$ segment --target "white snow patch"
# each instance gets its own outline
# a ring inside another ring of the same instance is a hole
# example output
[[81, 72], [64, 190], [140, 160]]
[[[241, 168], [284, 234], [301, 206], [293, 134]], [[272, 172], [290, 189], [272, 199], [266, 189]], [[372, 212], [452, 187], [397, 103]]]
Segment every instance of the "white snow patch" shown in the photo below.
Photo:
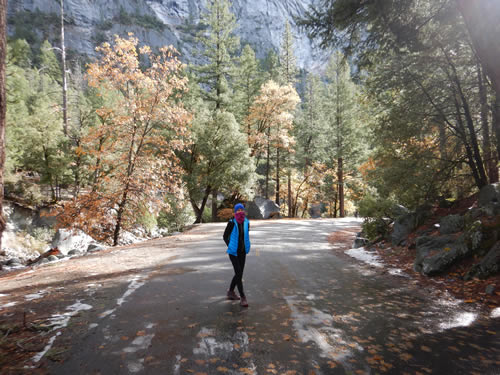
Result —
[[182, 358], [181, 355], [176, 355], [176, 363], [174, 364], [173, 375], [180, 375], [180, 371], [181, 361]]
[[500, 316], [500, 307], [498, 307], [494, 309], [491, 312], [490, 317], [493, 318], [499, 318]]
[[97, 323], [92, 323], [90, 324], [88, 329], [91, 330], [99, 326], [98, 325]]
[[285, 298], [292, 312], [293, 326], [302, 342], [312, 342], [316, 344], [321, 351], [320, 356], [324, 358], [331, 358], [338, 361], [352, 355], [351, 348], [355, 348], [361, 351], [364, 349], [355, 342], [347, 343], [344, 339], [345, 333], [340, 329], [332, 327], [333, 323], [333, 319], [331, 315], [315, 308], [311, 308], [310, 312], [304, 313], [296, 305], [301, 305], [301, 301], [296, 300], [296, 296], [286, 296]]
[[4, 308], [12, 307], [13, 306], [17, 305], [17, 302], [10, 302], [4, 305], [0, 306], [0, 310]]
[[138, 276], [137, 276], [133, 278], [132, 278], [128, 288], [127, 290], [121, 298], [117, 299], [117, 305], [120, 306], [125, 302], [126, 298], [130, 296], [132, 294], [138, 289], [146, 283]]
[[313, 294], [310, 294], [307, 296], [306, 297], [307, 300], [312, 300], [316, 299], [316, 296]]
[[195, 355], [210, 356], [214, 356], [218, 352], [220, 353], [217, 355], [223, 355], [219, 352], [226, 353], [230, 352], [234, 350], [234, 344], [238, 343], [242, 349], [248, 346], [249, 341], [248, 336], [245, 332], [237, 332], [233, 337], [232, 341], [219, 342], [212, 336], [215, 336], [215, 330], [203, 327], [198, 334], [201, 338], [197, 348], [192, 349]]
[[7, 295], [9, 294], [4, 294], [0, 293], [0, 298], [3, 297], [9, 296]]
[[151, 342], [155, 335], [154, 334], [150, 334], [150, 335], [139, 336], [134, 339], [131, 344], [132, 345], [122, 350], [126, 353], [134, 353], [140, 350], [145, 350], [150, 346]]
[[392, 275], [397, 276], [409, 278], [409, 276], [400, 269], [393, 268], [388, 270], [388, 273]]
[[29, 294], [25, 296], [25, 300], [27, 301], [31, 301], [37, 299], [43, 298], [44, 297], [44, 293], [46, 293], [46, 291], [40, 291], [37, 293]]
[[466, 327], [470, 325], [476, 320], [477, 314], [469, 312], [460, 312], [453, 316], [449, 321], [440, 323], [439, 325], [440, 329], [445, 330], [457, 327]]
[[361, 247], [360, 248], [356, 248], [348, 250], [345, 251], [346, 254], [352, 257], [370, 265], [381, 268], [383, 264], [378, 256], [365, 250], [365, 248]]
[[92, 309], [92, 306], [85, 304], [81, 303], [78, 299], [77, 302], [67, 307], [66, 310], [69, 310], [69, 312], [62, 314], [55, 314], [49, 319], [54, 326], [52, 330], [55, 330], [66, 327], [72, 317], [76, 315], [81, 311], [88, 310]]
[[100, 314], [99, 316], [101, 319], [106, 317], [114, 313], [116, 309], [110, 309], [112, 310], [108, 310]]
[[52, 337], [51, 337], [48, 343], [42, 351], [37, 354], [32, 358], [33, 362], [39, 362], [40, 360], [51, 348], [52, 347], [55, 340], [61, 333], [62, 332], [58, 332]]

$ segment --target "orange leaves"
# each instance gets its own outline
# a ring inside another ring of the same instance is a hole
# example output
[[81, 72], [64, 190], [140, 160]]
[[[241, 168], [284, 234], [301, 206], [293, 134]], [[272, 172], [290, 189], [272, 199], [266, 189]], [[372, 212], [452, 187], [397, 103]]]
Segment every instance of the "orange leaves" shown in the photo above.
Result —
[[[82, 145], [77, 150], [78, 155], [88, 155], [92, 161], [88, 171], [93, 178], [91, 192], [81, 196], [58, 211], [61, 226], [72, 226], [83, 230], [99, 240], [109, 238], [117, 228], [127, 228], [134, 224], [138, 215], [148, 207], [162, 208], [164, 203], [159, 194], [160, 191], [178, 194], [180, 183], [179, 175], [180, 169], [179, 162], [174, 152], [184, 147], [188, 139], [190, 115], [179, 102], [178, 97], [187, 90], [187, 78], [181, 76], [182, 65], [176, 57], [177, 53], [172, 47], [163, 47], [156, 56], [147, 45], [138, 48], [139, 40], [130, 33], [127, 40], [116, 35], [113, 45], [106, 43], [97, 48], [102, 58], [88, 66], [88, 80], [91, 87], [97, 88], [103, 104], [96, 112], [100, 120], [82, 140]], [[146, 56], [151, 65], [142, 70], [139, 55]]]

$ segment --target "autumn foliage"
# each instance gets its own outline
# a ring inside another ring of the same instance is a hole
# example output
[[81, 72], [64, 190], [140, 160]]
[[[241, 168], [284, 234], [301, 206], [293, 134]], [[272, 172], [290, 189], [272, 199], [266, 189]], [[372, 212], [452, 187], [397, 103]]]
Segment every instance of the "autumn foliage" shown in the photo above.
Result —
[[[97, 111], [100, 122], [92, 127], [76, 152], [91, 158], [90, 172], [93, 177], [92, 183], [84, 193], [64, 205], [57, 211], [60, 226], [80, 229], [100, 240], [112, 241], [116, 246], [120, 230], [129, 228], [133, 225], [138, 214], [146, 207], [151, 210], [159, 210], [165, 206], [164, 193], [178, 193], [179, 167], [175, 151], [183, 148], [189, 135], [189, 115], [178, 101], [187, 88], [187, 79], [181, 76], [182, 66], [173, 47], [163, 47], [156, 56], [148, 46], [138, 47], [138, 40], [131, 33], [127, 40], [116, 36], [114, 46], [106, 43], [96, 49], [102, 54], [100, 60], [88, 66], [88, 81], [90, 86], [96, 88], [104, 103]], [[140, 61], [146, 60], [148, 68], [142, 69]]]

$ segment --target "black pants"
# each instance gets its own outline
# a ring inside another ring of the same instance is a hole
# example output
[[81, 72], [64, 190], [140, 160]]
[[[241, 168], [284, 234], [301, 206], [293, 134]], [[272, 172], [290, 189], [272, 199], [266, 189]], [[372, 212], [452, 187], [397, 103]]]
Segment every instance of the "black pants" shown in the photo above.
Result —
[[234, 291], [236, 285], [241, 297], [245, 297], [242, 280], [245, 263], [246, 257], [246, 253], [244, 252], [240, 253], [236, 256], [229, 254], [229, 257], [232, 263], [234, 270], [235, 274], [231, 282], [230, 289], [232, 291]]

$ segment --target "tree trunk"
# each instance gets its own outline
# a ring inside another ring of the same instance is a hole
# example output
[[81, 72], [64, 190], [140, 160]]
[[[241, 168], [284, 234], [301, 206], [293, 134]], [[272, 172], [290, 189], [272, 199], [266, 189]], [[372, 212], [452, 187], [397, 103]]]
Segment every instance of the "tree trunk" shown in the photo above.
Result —
[[290, 167], [287, 172], [288, 186], [288, 217], [294, 217], [292, 206], [292, 198], [291, 179], [291, 172]]
[[269, 130], [268, 132], [267, 146], [266, 165], [266, 170], [265, 189], [265, 198], [268, 199], [269, 199], [269, 184], [270, 164], [270, 139]]
[[3, 177], [4, 175], [5, 151], [5, 135], [6, 113], [6, 107], [7, 103], [6, 96], [5, 83], [6, 77], [5, 73], [6, 59], [6, 28], [7, 0], [0, 0], [0, 247], [1, 249], [2, 238], [2, 234], [5, 228], [6, 223], [3, 214], [4, 181]]
[[345, 218], [344, 205], [344, 191], [343, 170], [343, 159], [339, 157], [338, 162], [338, 185], [339, 205], [339, 216], [343, 218], [344, 216]]
[[275, 202], [279, 207], [280, 205], [280, 180], [279, 176], [280, 160], [280, 150], [278, 146], [277, 151], [276, 171], [276, 195]]
[[65, 45], [64, 22], [64, 0], [60, 0], [61, 18], [61, 44], [62, 72], [63, 106], [63, 131], [65, 136], [68, 136], [68, 120], [67, 97], [67, 79], [66, 56]]
[[481, 67], [480, 67], [478, 63], [478, 81], [480, 102], [481, 114], [481, 125], [483, 138], [482, 141], [482, 146], [483, 150], [485, 167], [488, 177], [490, 183], [496, 182], [495, 171], [496, 167], [494, 163], [493, 156], [491, 149], [491, 143], [488, 116], [489, 113], [487, 95], [487, 88], [485, 84], [484, 85], [485, 81]]
[[217, 190], [213, 190], [212, 193], [212, 222], [217, 222], [217, 210], [218, 206], [217, 197], [218, 193]]
[[500, 96], [500, 21], [500, 2], [497, 0], [455, 0], [463, 17], [471, 38], [473, 46], [477, 54], [486, 73], [490, 79], [494, 90], [497, 96]]
[[120, 202], [118, 207], [116, 223], [114, 232], [113, 237], [113, 246], [117, 246], [118, 245], [119, 233], [120, 233], [123, 216], [123, 214], [125, 207], [129, 190], [129, 182], [127, 182]]
[[[496, 160], [500, 160], [500, 94], [496, 93], [494, 96], [494, 100], [492, 104], [493, 123], [492, 124], [493, 131], [495, 135], [496, 141], [496, 147], [497, 155]], [[498, 169], [496, 169], [497, 175], [498, 173]]]
[[211, 191], [213, 191], [212, 190], [211, 186], [207, 186], [200, 208], [195, 221], [195, 224], [202, 223], [202, 216]]

